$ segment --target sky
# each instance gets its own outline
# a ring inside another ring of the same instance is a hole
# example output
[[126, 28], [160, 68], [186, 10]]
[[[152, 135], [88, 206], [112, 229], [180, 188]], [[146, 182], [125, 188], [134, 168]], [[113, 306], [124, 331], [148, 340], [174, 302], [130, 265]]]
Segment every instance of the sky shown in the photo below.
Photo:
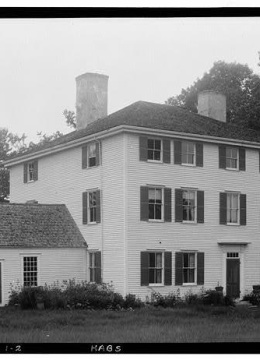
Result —
[[0, 106], [1, 110], [0, 125], [19, 135], [26, 133], [28, 140], [37, 141], [37, 132], [51, 134], [58, 130], [65, 134], [73, 130], [66, 125], [63, 114], [64, 109], [75, 111], [76, 89], [75, 77], [86, 72], [96, 72], [109, 75], [108, 90], [108, 113], [110, 114], [138, 100], [163, 103], [171, 96], [177, 95], [210, 69], [215, 61], [221, 60], [246, 64], [256, 73], [260, 73], [258, 54], [260, 50], [260, 17], [249, 18], [98, 18], [68, 19], [0, 19]]

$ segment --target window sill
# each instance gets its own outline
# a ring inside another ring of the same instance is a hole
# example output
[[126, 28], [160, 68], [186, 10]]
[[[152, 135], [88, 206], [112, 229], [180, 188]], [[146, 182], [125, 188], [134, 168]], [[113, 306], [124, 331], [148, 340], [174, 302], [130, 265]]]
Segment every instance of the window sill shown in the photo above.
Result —
[[148, 222], [151, 223], [164, 223], [164, 220], [161, 220], [157, 219], [159, 220], [153, 219], [148, 219]]
[[166, 285], [162, 284], [150, 284], [147, 286], [152, 287], [163, 287]]
[[85, 225], [97, 225], [99, 223], [95, 222], [89, 222]]
[[186, 283], [181, 285], [184, 287], [197, 286], [198, 286], [197, 283]]
[[194, 221], [182, 221], [183, 224], [188, 224], [197, 225], [198, 223]]
[[240, 224], [238, 223], [226, 223], [227, 226], [240, 226]]
[[161, 160], [153, 160], [147, 159], [147, 162], [150, 163], [163, 164], [163, 161]]
[[239, 169], [237, 168], [227, 168], [226, 166], [225, 170], [232, 171], [237, 171], [238, 173]]
[[36, 182], [36, 180], [30, 180], [26, 182], [28, 183], [27, 184]]
[[99, 167], [101, 165], [97, 165], [93, 166], [89, 166], [91, 167], [88, 166], [85, 168], [81, 170], [88, 170]]
[[196, 167], [196, 165], [195, 164], [181, 163], [182, 166], [192, 167]]

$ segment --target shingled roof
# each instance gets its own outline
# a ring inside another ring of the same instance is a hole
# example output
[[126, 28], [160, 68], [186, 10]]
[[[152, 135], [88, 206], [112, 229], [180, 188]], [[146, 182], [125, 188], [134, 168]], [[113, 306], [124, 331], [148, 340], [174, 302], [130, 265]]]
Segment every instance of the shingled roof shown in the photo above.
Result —
[[123, 125], [152, 129], [165, 130], [184, 133], [216, 137], [221, 138], [254, 142], [260, 142], [260, 133], [254, 130], [247, 128], [242, 128], [233, 124], [226, 123], [193, 113], [181, 107], [147, 102], [142, 101], [138, 101], [104, 118], [99, 119], [91, 123], [84, 129], [74, 131], [59, 138], [20, 155], [14, 157], [16, 158], [26, 154], [30, 154], [59, 145], [65, 144], [75, 140]]
[[25, 204], [2, 204], [0, 207], [0, 247], [45, 248], [69, 248], [88, 247], [74, 220], [65, 205]]

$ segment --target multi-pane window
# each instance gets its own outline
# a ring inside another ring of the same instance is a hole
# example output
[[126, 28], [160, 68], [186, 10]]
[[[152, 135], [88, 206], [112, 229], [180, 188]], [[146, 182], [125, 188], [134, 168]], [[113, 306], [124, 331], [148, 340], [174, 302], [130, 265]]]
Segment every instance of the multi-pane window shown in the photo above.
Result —
[[153, 252], [149, 253], [149, 284], [162, 284], [163, 282], [163, 260], [162, 253], [160, 252]]
[[195, 283], [196, 281], [196, 274], [195, 257], [195, 253], [183, 253], [183, 283]]
[[29, 164], [28, 162], [28, 181], [34, 181], [34, 170], [35, 172], [34, 167], [34, 162], [30, 162]]
[[87, 150], [88, 158], [88, 167], [92, 167], [97, 165], [97, 147], [98, 145], [95, 141], [94, 143], [90, 143], [88, 146], [88, 152]]
[[186, 164], [195, 165], [195, 144], [192, 142], [188, 142], [184, 141], [181, 143], [182, 151], [182, 164]]
[[97, 267], [98, 269], [97, 264], [97, 260], [96, 253], [92, 252], [93, 253], [89, 253], [89, 257], [90, 261], [89, 265], [90, 275], [90, 282], [96, 282], [96, 279]]
[[93, 191], [88, 193], [89, 212], [89, 223], [93, 223], [96, 222], [96, 215], [97, 215], [96, 211], [97, 206], [96, 197], [96, 191]]
[[182, 194], [183, 198], [183, 221], [195, 221], [196, 217], [196, 191], [192, 190], [183, 190]]
[[27, 256], [23, 258], [23, 272], [24, 282], [24, 286], [37, 286], [37, 270], [38, 272], [37, 265], [37, 257], [33, 256]]
[[150, 160], [157, 161], [161, 161], [161, 151], [162, 153], [161, 144], [161, 140], [153, 139], [148, 139], [147, 146], [147, 151], [148, 151], [147, 155], [147, 159]]
[[149, 198], [149, 220], [162, 220], [163, 218], [163, 198], [162, 189], [160, 188], [149, 188], [148, 194]]
[[237, 148], [227, 147], [226, 150], [226, 168], [234, 169], [238, 169], [238, 150]]
[[235, 193], [227, 193], [227, 223], [232, 223], [237, 224], [239, 221], [239, 194]]

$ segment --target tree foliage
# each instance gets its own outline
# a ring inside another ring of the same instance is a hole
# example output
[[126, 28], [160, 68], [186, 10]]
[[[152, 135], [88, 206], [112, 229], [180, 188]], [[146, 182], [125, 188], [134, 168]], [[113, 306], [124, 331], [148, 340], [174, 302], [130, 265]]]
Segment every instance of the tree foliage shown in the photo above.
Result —
[[197, 99], [199, 91], [208, 90], [213, 90], [221, 93], [226, 96], [227, 104], [227, 121], [239, 125], [249, 127], [255, 129], [260, 130], [260, 77], [251, 70], [248, 66], [237, 63], [227, 63], [223, 61], [216, 61], [213, 65], [209, 72], [205, 73], [201, 79], [197, 79], [191, 86], [186, 89], [183, 89], [179, 95], [169, 98], [166, 102], [166, 104], [182, 106], [193, 112], [197, 112]]
[[67, 110], [66, 108], [63, 113], [64, 117], [65, 115], [66, 120], [66, 124], [70, 127], [74, 129], [76, 129], [76, 117], [75, 112]]

